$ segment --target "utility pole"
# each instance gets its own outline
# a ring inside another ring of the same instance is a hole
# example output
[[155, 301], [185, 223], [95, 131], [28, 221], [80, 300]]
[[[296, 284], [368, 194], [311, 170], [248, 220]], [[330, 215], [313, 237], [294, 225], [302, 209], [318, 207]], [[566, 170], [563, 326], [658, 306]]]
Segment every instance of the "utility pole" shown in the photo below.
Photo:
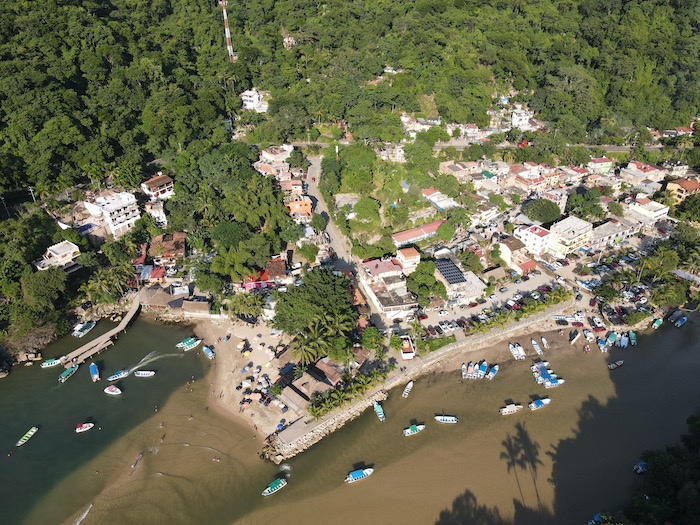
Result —
[[34, 203], [36, 203], [36, 200], [33, 188], [30, 186], [28, 186], [28, 189], [32, 197]]

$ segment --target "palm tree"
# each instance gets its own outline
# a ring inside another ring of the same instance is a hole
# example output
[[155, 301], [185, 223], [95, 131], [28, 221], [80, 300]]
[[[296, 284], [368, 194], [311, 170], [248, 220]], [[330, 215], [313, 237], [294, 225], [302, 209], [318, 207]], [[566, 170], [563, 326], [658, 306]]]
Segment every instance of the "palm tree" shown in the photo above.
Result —
[[223, 275], [229, 275], [233, 282], [240, 282], [248, 276], [252, 274], [254, 270], [247, 264], [250, 254], [245, 248], [242, 241], [238, 247], [232, 247], [228, 249], [222, 248], [217, 255], [211, 260], [211, 271]]
[[692, 137], [689, 135], [683, 135], [679, 140], [677, 144], [677, 148], [681, 151], [680, 160], [683, 161], [685, 155], [688, 150], [692, 149], [694, 145]]
[[697, 274], [700, 269], [700, 248], [697, 247], [690, 250], [686, 258], [681, 264], [683, 268], [687, 271], [692, 274]]
[[320, 319], [321, 324], [329, 336], [335, 336], [343, 334], [351, 330], [355, 325], [354, 320], [351, 315], [344, 313], [333, 312], [335, 313], [325, 313]]

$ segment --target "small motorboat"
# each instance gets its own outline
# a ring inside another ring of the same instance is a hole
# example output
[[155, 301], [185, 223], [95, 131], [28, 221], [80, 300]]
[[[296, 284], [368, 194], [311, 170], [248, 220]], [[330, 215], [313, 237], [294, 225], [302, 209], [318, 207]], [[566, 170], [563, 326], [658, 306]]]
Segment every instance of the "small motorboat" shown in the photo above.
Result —
[[114, 374], [108, 377], [107, 380], [110, 382], [116, 381], [123, 378], [128, 376], [129, 374], [129, 370], [124, 369], [118, 371]]
[[538, 355], [542, 355], [543, 353], [542, 349], [538, 343], [535, 339], [531, 339], [531, 343], [535, 351]]
[[382, 422], [386, 421], [386, 417], [382, 407], [377, 401], [373, 401], [373, 406], [375, 413], [380, 421]]
[[581, 334], [578, 330], [574, 330], [569, 333], [569, 343], [572, 345], [578, 340]]
[[688, 319], [686, 316], [682, 316], [676, 321], [674, 325], [676, 328], [680, 328], [681, 327], [686, 323]]
[[488, 364], [486, 360], [483, 360], [480, 364], [478, 368], [477, 377], [477, 379], [482, 379], [485, 377], [487, 369], [488, 369]]
[[34, 426], [29, 429], [18, 441], [15, 445], [16, 447], [20, 447], [30, 440], [36, 433], [39, 429], [38, 427]]
[[500, 365], [496, 364], [491, 367], [491, 368], [486, 377], [489, 381], [494, 379], [499, 370], [499, 366]]
[[104, 392], [109, 395], [113, 396], [117, 396], [121, 394], [122, 392], [119, 388], [113, 385], [110, 385], [104, 389]]
[[422, 431], [425, 427], [425, 425], [421, 424], [417, 424], [419, 425], [412, 425], [407, 428], [406, 427], [403, 431], [403, 435], [405, 436], [409, 436], [414, 435]]
[[434, 419], [438, 422], [448, 424], [455, 424], [459, 421], [457, 417], [455, 416], [446, 415], [442, 414], [443, 415], [438, 415], [434, 416]]
[[652, 328], [655, 330], [657, 330], [662, 324], [663, 323], [663, 319], [659, 318], [655, 318], [652, 324]]
[[75, 432], [78, 433], [82, 433], [88, 431], [94, 427], [94, 423], [88, 422], [84, 422], [86, 423], [78, 423], [75, 428]]
[[642, 474], [646, 472], [648, 468], [648, 464], [644, 461], [640, 461], [640, 462], [635, 465], [634, 464], [633, 471], [638, 474]]
[[182, 348], [190, 344], [196, 340], [197, 338], [193, 336], [191, 336], [184, 339], [178, 343], [176, 345], [177, 348]]
[[194, 338], [193, 338], [188, 342], [179, 347], [180, 348], [184, 351], [188, 351], [197, 347], [202, 341], [202, 339]]
[[76, 326], [73, 331], [72, 335], [77, 338], [82, 338], [95, 327], [96, 323], [95, 321], [88, 321], [90, 322], [81, 323]]
[[474, 369], [475, 369], [474, 365], [472, 361], [471, 360], [468, 364], [467, 372], [467, 376], [469, 379], [473, 379], [475, 378]]
[[549, 389], [558, 387], [565, 383], [565, 380], [563, 379], [553, 377], [549, 380], [543, 383], [545, 388]]
[[671, 314], [668, 319], [669, 323], [674, 323], [678, 320], [683, 316], [683, 314], [681, 310], [677, 310]]
[[52, 359], [48, 359], [41, 363], [40, 367], [43, 368], [49, 368], [57, 366], [61, 364], [61, 362], [60, 358], [56, 359], [56, 358]]
[[92, 381], [95, 382], [100, 380], [100, 376], [98, 367], [96, 363], [92, 362], [89, 366], [89, 371]]
[[409, 381], [409, 382], [404, 389], [402, 394], [402, 398], [407, 398], [411, 392], [414, 384], [413, 381]]
[[523, 405], [516, 404], [512, 403], [508, 403], [505, 407], [500, 408], [499, 411], [501, 415], [508, 415], [513, 414], [518, 412], [524, 408]]
[[360, 469], [352, 471], [348, 475], [345, 479], [345, 483], [353, 483], [365, 479], [373, 474], [374, 470], [373, 468], [363, 468], [365, 469]]
[[607, 346], [607, 344], [605, 340], [599, 337], [597, 339], [597, 343], [601, 351], [601, 352], [605, 353], [608, 351]]
[[466, 379], [468, 378], [467, 365], [464, 363], [462, 363], [461, 370], [462, 375], [462, 379]]
[[610, 370], [614, 370], [614, 369], [618, 368], [623, 365], [624, 361], [622, 360], [618, 360], [620, 361], [617, 361], [610, 363], [607, 365]]
[[156, 372], [151, 370], [139, 370], [134, 372], [134, 377], [139, 377], [143, 378], [152, 377], [156, 374]]
[[629, 334], [629, 341], [632, 346], [636, 346], [637, 344], [637, 337], [635, 332], [634, 331], [630, 331]]
[[549, 348], [549, 345], [547, 341], [544, 337], [541, 337], [541, 340], [544, 348], [547, 349]]
[[285, 487], [287, 484], [286, 478], [278, 478], [269, 484], [268, 486], [262, 493], [263, 496], [267, 496], [271, 495]]
[[215, 353], [211, 347], [205, 345], [202, 350], [204, 355], [209, 359], [212, 360], [214, 359], [216, 355]]
[[69, 367], [60, 374], [58, 379], [59, 383], [65, 383], [69, 378], [73, 376], [78, 369], [78, 365], [77, 365]]
[[539, 398], [541, 399], [536, 399], [532, 401], [528, 404], [529, 409], [532, 411], [538, 410], [549, 405], [551, 403], [551, 399], [549, 398]]

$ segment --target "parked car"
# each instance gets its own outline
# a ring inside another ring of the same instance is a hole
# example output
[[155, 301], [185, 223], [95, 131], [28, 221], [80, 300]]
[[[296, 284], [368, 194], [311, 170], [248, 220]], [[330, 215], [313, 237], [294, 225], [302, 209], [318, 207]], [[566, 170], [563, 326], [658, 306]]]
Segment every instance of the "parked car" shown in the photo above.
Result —
[[526, 275], [523, 275], [521, 278], [521, 280], [525, 282], [525, 281], [529, 281], [530, 279], [531, 278]]
[[422, 312], [418, 314], [418, 320], [420, 320], [420, 321], [428, 319], [428, 315], [423, 312]]
[[513, 298], [514, 301], [518, 301], [522, 300], [523, 296], [520, 294], [518, 293], [514, 295]]
[[589, 302], [589, 306], [594, 307], [598, 304], [597, 303], [596, 298], [591, 298]]
[[440, 317], [444, 317], [448, 315], [448, 311], [443, 309], [439, 310], [438, 314]]
[[430, 336], [433, 337], [437, 336], [437, 332], [433, 326], [432, 325], [428, 325], [427, 330]]
[[493, 300], [497, 298], [498, 297], [494, 294], [492, 294], [489, 296], [489, 300]]
[[445, 335], [444, 334], [444, 333], [440, 326], [438, 325], [439, 326], [435, 326], [434, 329], [438, 335], [439, 336]]
[[508, 288], [504, 286], [500, 288], [499, 287], [499, 292], [504, 293], [508, 291]]

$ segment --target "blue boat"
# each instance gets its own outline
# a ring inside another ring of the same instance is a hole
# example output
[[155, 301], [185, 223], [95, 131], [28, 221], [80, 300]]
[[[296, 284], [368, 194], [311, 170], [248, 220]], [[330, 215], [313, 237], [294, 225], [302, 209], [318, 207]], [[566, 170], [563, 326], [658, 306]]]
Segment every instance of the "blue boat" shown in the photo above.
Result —
[[676, 310], [674, 313], [669, 316], [668, 320], [670, 323], [674, 323], [683, 315], [681, 310]]
[[383, 423], [386, 419], [382, 406], [376, 401], [374, 401], [373, 404], [374, 410], [378, 418]]
[[487, 360], [483, 360], [479, 366], [477, 377], [478, 379], [482, 379], [485, 377], [488, 366]]
[[345, 483], [353, 483], [359, 481], [368, 477], [374, 473], [374, 469], [370, 468], [366, 468], [364, 469], [360, 469], [352, 471], [348, 475], [345, 479]]
[[499, 370], [499, 365], [496, 364], [492, 366], [487, 376], [488, 381], [489, 380], [493, 380], [494, 376], [495, 377]]
[[686, 316], [682, 316], [676, 321], [675, 326], [676, 328], [680, 328], [681, 327], [686, 323], [688, 319]]
[[531, 401], [528, 405], [528, 406], [531, 411], [534, 411], [542, 408], [545, 407], [551, 403], [551, 399], [547, 398], [541, 398]]
[[98, 367], [93, 361], [89, 366], [89, 371], [93, 382], [100, 380], [100, 376]]
[[204, 354], [208, 359], [212, 360], [216, 357], [215, 353], [212, 348], [208, 346], [204, 346], [202, 350]]
[[129, 374], [129, 370], [124, 369], [126, 370], [120, 370], [111, 376], [110, 376], [106, 379], [111, 382], [121, 379], [128, 376]]
[[642, 474], [647, 471], [648, 467], [647, 463], [645, 461], [641, 461], [633, 467], [633, 471], [638, 474]]

